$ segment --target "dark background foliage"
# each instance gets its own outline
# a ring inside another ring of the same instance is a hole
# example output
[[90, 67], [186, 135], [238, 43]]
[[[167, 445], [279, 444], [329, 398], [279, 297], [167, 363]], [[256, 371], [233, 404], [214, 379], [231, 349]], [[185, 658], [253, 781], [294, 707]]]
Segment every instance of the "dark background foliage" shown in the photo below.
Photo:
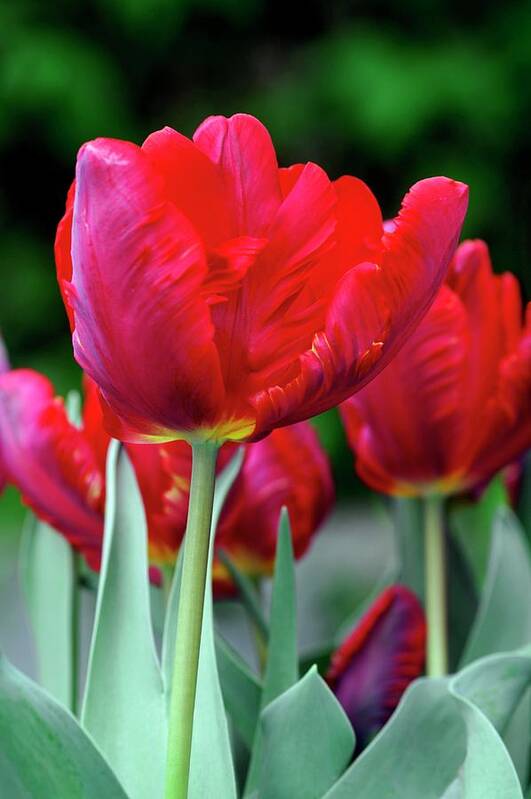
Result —
[[[471, 184], [471, 207], [464, 235], [488, 240], [497, 270], [513, 269], [531, 291], [531, 273], [527, 270], [530, 169], [526, 149], [531, 108], [531, 5], [525, 0], [471, 4], [454, 0], [335, 0], [310, 0], [303, 4], [274, 0], [87, 0], [83, 3], [19, 0], [0, 4], [1, 67], [0, 76], [0, 150], [3, 163], [0, 191], [0, 270], [0, 322], [14, 366], [32, 366], [48, 373], [61, 393], [77, 383], [80, 376], [71, 357], [68, 329], [54, 277], [52, 243], [80, 143], [98, 135], [122, 137], [139, 142], [152, 130], [167, 124], [189, 134], [206, 115], [244, 110], [258, 115], [272, 132], [282, 164], [311, 159], [321, 163], [333, 178], [348, 171], [368, 181], [387, 215], [394, 214], [406, 189], [419, 178], [443, 173]], [[350, 462], [334, 414], [320, 426], [338, 465]], [[349, 466], [342, 477], [352, 485]]]

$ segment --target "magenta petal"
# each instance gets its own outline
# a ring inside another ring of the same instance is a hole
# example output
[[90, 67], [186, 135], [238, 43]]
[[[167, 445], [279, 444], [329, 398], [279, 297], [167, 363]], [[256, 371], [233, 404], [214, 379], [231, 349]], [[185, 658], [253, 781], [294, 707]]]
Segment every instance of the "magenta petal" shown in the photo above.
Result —
[[405, 586], [395, 585], [383, 591], [362, 617], [349, 635], [333, 655], [327, 677], [328, 681], [354, 727], [359, 747], [363, 747], [386, 722], [396, 707], [407, 686], [422, 673], [424, 664], [426, 628], [423, 610], [417, 597]]
[[104, 496], [103, 477], [84, 433], [69, 423], [62, 401], [55, 397], [52, 385], [44, 376], [30, 370], [14, 370], [0, 376], [0, 457], [8, 480], [16, 485], [22, 493], [25, 503], [31, 507], [39, 517], [64, 534], [71, 544], [83, 553], [91, 566], [98, 567], [103, 527], [103, 504]]

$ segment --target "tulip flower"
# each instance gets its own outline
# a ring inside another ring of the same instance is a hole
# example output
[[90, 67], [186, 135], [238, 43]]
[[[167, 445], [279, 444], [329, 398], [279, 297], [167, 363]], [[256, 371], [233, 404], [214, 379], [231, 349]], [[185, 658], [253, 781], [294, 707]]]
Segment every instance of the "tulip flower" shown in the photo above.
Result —
[[[82, 553], [91, 569], [99, 569], [103, 534], [105, 491], [105, 466], [107, 449], [110, 439], [104, 428], [97, 389], [91, 381], [86, 381], [82, 423], [79, 428], [69, 420], [62, 399], [56, 396], [51, 382], [44, 376], [31, 370], [20, 369], [0, 375], [0, 460], [3, 464], [7, 479], [20, 489], [24, 501], [38, 516], [64, 535], [74, 548]], [[170, 522], [159, 512], [160, 501], [157, 491], [162, 495], [173, 486], [171, 475], [162, 469], [158, 447], [129, 445], [127, 449], [133, 463], [145, 505], [150, 533], [157, 539], [166, 534], [164, 526]]]
[[487, 248], [482, 241], [468, 241], [460, 245], [453, 260], [445, 283], [428, 313], [392, 363], [369, 385], [342, 405], [341, 411], [360, 477], [377, 490], [396, 495], [419, 496], [462, 492], [485, 482], [496, 472], [521, 456], [531, 445], [531, 305], [524, 320], [517, 279], [509, 273], [494, 275]]
[[327, 677], [329, 683], [355, 729], [358, 749], [363, 748], [387, 721], [395, 709], [408, 685], [422, 674], [425, 660], [426, 627], [423, 609], [416, 596], [404, 586], [393, 585], [383, 591], [371, 605], [333, 655]]
[[374, 489], [394, 495], [423, 497], [425, 509], [426, 597], [428, 621], [428, 672], [433, 675], [443, 674], [447, 667], [444, 532], [441, 498], [485, 484], [496, 472], [520, 457], [531, 445], [531, 308], [524, 317], [518, 284], [512, 274], [494, 275], [486, 245], [480, 241], [467, 241], [458, 248], [446, 278], [431, 308], [395, 359], [370, 385], [342, 404], [342, 415], [351, 445], [355, 452], [357, 473]]
[[116, 438], [127, 442], [189, 440], [194, 448], [189, 520], [184, 554], [173, 682], [168, 745], [167, 799], [187, 798], [197, 668], [204, 597], [217, 452], [222, 441], [259, 440], [277, 427], [296, 423], [338, 404], [369, 381], [389, 361], [430, 305], [455, 247], [467, 205], [467, 187], [442, 177], [416, 183], [405, 199], [393, 232], [384, 232], [380, 207], [365, 184], [349, 176], [332, 183], [321, 168], [312, 163], [279, 170], [270, 135], [256, 119], [245, 115], [207, 118], [190, 140], [170, 128], [151, 134], [141, 147], [123, 141], [98, 139], [81, 147], [75, 179], [55, 241], [58, 279], [72, 329], [75, 359], [97, 384], [106, 408], [106, 427]]
[[[246, 445], [242, 466], [223, 508], [216, 536], [216, 547], [224, 550], [241, 571], [251, 576], [270, 574], [273, 568], [281, 507], [286, 506], [291, 520], [294, 554], [297, 559], [306, 552], [315, 534], [331, 507], [334, 499], [334, 490], [329, 462], [312, 427], [306, 421], [296, 425], [276, 430], [269, 436], [257, 443]], [[171, 477], [173, 487], [161, 497], [166, 525], [156, 527], [149, 543], [153, 562], [161, 564], [174, 562], [185, 531], [192, 461], [190, 448], [185, 441], [160, 446], [164, 468]], [[234, 587], [224, 566], [216, 559], [214, 565], [214, 590], [216, 596], [233, 593]], [[234, 453], [233, 445], [225, 445], [221, 450], [218, 468], [222, 468]], [[139, 444], [134, 450], [143, 450]]]
[[427, 309], [444, 276], [457, 242], [467, 203], [466, 186], [442, 177], [417, 182], [406, 197], [391, 234], [384, 232], [380, 209], [369, 189], [353, 176], [331, 182], [321, 168], [312, 163], [279, 170], [271, 140], [263, 125], [248, 115], [208, 118], [190, 140], [168, 127], [151, 135], [141, 147], [122, 141], [99, 138], [81, 147], [75, 179], [56, 238], [57, 275], [73, 331], [74, 354], [82, 367], [97, 383], [107, 408], [106, 422], [112, 435], [127, 441], [258, 439], [275, 427], [301, 421], [337, 404], [369, 381], [390, 360]]

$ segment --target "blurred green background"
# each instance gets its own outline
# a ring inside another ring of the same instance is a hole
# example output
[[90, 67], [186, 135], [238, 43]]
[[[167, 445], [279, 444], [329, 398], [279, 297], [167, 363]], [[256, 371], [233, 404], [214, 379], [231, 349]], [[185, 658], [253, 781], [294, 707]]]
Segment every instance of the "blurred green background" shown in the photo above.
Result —
[[[84, 3], [20, 0], [0, 5], [1, 57], [0, 80], [0, 147], [3, 166], [0, 187], [0, 270], [0, 323], [14, 366], [30, 366], [48, 373], [61, 393], [78, 383], [79, 373], [71, 357], [67, 324], [54, 277], [53, 240], [80, 143], [97, 135], [122, 137], [139, 142], [151, 131], [168, 123], [189, 135], [208, 114], [247, 111], [258, 115], [271, 130], [282, 164], [311, 159], [321, 163], [333, 178], [348, 171], [366, 180], [378, 197], [386, 215], [394, 214], [407, 187], [422, 177], [444, 173], [471, 184], [471, 206], [464, 234], [488, 239], [496, 268], [516, 271], [531, 294], [531, 273], [526, 270], [530, 197], [527, 120], [531, 117], [531, 5], [525, 0], [475, 5], [450, 0], [350, 0], [310, 0], [304, 4], [264, 0], [88, 0]], [[352, 467], [335, 414], [320, 424], [325, 440], [333, 454], [341, 491], [353, 491]]]

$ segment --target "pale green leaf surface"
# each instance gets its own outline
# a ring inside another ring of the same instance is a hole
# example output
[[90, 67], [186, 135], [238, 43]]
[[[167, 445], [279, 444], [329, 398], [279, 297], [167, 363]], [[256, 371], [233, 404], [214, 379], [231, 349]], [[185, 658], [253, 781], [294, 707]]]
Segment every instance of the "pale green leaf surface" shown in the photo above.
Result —
[[339, 777], [350, 761], [355, 745], [355, 736], [351, 725], [338, 701], [318, 673], [315, 666], [297, 683], [268, 705], [261, 716], [260, 722], [262, 730], [262, 754], [259, 770], [259, 799], [320, 799]]
[[18, 671], [0, 655], [0, 796], [6, 799], [129, 799], [108, 765], [89, 737], [82, 729], [72, 715], [44, 691]]
[[[260, 707], [262, 711], [271, 702], [298, 681], [298, 667], [296, 613], [295, 572], [290, 523], [287, 511], [284, 507], [280, 518], [273, 581], [267, 656]], [[257, 725], [244, 794], [246, 797], [256, 789], [258, 782], [262, 745], [262, 735], [261, 726]]]
[[155, 650], [150, 615], [147, 548], [147, 531], [144, 511], [134, 472], [125, 452], [116, 441], [111, 441], [107, 458], [106, 505], [102, 564], [82, 717], [82, 723], [97, 743], [133, 799], [159, 799], [163, 793], [167, 729], [163, 683]]
[[262, 686], [260, 682], [240, 656], [219, 634], [216, 638], [216, 653], [222, 691], [225, 707], [232, 721], [248, 748], [252, 747], [260, 706]]
[[58, 532], [28, 513], [25, 524], [21, 547], [20, 567], [21, 579], [31, 624], [35, 648], [39, 683], [60, 702], [68, 708], [73, 709], [72, 638], [72, 622], [74, 579], [73, 554], [69, 543]]
[[531, 562], [527, 542], [517, 518], [508, 508], [499, 508], [494, 517], [490, 558], [479, 609], [460, 663], [464, 665], [488, 654], [515, 649], [531, 642]]
[[491, 481], [479, 500], [475, 502], [470, 501], [456, 500], [450, 505], [449, 520], [451, 530], [466, 556], [474, 576], [477, 590], [481, 591], [487, 572], [491, 547], [491, 538], [494, 519], [498, 510], [507, 505], [507, 493], [502, 478], [498, 476]]

